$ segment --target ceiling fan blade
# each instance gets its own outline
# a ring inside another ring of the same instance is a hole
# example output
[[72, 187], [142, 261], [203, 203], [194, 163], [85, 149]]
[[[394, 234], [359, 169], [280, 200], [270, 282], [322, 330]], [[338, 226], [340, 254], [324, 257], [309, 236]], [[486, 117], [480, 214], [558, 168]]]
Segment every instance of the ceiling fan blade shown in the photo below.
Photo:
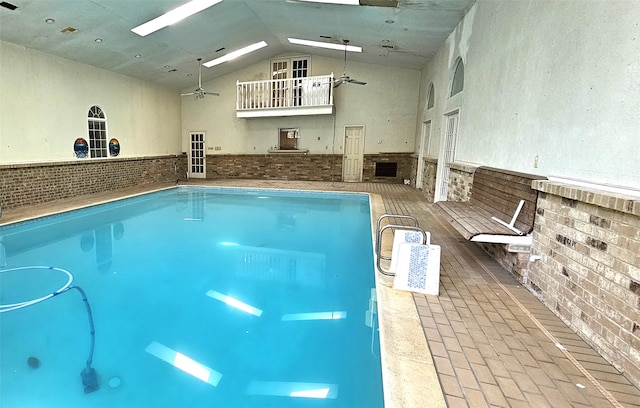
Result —
[[216, 92], [209, 92], [205, 91], [204, 93], [203, 91], [203, 94], [208, 95], [220, 96], [220, 94]]
[[336, 80], [334, 83], [333, 88], [336, 88], [340, 86], [343, 82], [342, 80]]
[[191, 92], [189, 93], [184, 93], [180, 95], [182, 96], [191, 96], [196, 94], [195, 92]]
[[359, 85], [366, 85], [366, 82], [359, 81], [354, 79], [349, 79], [348, 82], [351, 83]]

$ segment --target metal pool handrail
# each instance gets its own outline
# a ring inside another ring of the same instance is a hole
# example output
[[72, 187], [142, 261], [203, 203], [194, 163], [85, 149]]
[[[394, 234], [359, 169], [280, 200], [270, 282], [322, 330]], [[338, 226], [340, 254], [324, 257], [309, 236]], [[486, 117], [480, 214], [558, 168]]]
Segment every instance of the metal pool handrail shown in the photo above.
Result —
[[[407, 215], [389, 214], [383, 214], [378, 218], [376, 228], [376, 244], [375, 248], [376, 256], [376, 268], [383, 274], [389, 276], [394, 276], [394, 273], [384, 269], [381, 265], [381, 260], [391, 260], [391, 256], [382, 255], [381, 251], [382, 233], [387, 229], [393, 229], [391, 230], [399, 229], [415, 231], [422, 233], [422, 244], [429, 244], [430, 237], [419, 225], [418, 221], [415, 217]], [[387, 218], [393, 219], [391, 218], [403, 219], [411, 221], [415, 225], [410, 225], [388, 224], [381, 227], [382, 220]]]

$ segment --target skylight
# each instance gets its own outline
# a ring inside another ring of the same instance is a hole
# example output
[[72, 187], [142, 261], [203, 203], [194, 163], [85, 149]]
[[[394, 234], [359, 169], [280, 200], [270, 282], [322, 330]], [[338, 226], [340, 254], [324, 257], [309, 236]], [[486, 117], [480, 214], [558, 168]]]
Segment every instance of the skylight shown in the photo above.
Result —
[[344, 51], [346, 46], [346, 51], [355, 52], [362, 52], [362, 48], [357, 46], [324, 42], [308, 40], [292, 38], [288, 38], [289, 42], [293, 44], [324, 48], [337, 50]]
[[265, 41], [261, 41], [250, 45], [232, 52], [223, 56], [204, 63], [203, 65], [208, 68], [233, 60], [241, 56], [252, 52], [264, 47], [268, 45]]
[[135, 33], [141, 36], [145, 36], [161, 29], [165, 27], [176, 23], [190, 16], [221, 2], [223, 0], [192, 0], [156, 18], [131, 29]]

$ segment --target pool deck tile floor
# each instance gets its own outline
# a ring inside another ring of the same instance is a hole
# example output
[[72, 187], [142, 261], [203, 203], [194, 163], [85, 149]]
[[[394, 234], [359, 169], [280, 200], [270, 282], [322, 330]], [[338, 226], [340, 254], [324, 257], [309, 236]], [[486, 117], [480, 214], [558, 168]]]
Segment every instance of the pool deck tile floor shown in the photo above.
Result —
[[[640, 391], [569, 328], [511, 275], [476, 245], [463, 239], [436, 211], [419, 190], [404, 185], [376, 183], [307, 182], [271, 180], [202, 180], [187, 183], [231, 187], [366, 192], [381, 195], [386, 213], [414, 215], [423, 228], [431, 232], [431, 242], [442, 246], [440, 296], [412, 295], [430, 355], [440, 384], [431, 383], [430, 395], [442, 395], [448, 407], [640, 407]], [[5, 223], [63, 210], [162, 187], [154, 185], [80, 197], [16, 209], [5, 210], [0, 223]], [[433, 406], [431, 396], [422, 406]]]

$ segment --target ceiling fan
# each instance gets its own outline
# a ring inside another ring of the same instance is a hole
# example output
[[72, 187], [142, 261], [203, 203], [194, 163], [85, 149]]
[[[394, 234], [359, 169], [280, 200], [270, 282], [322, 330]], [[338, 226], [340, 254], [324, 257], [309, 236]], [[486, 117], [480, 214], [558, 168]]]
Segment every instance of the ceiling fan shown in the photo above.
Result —
[[201, 72], [202, 64], [201, 62], [202, 58], [197, 58], [198, 64], [198, 88], [193, 92], [192, 92], [181, 94], [181, 96], [188, 96], [195, 95], [197, 99], [201, 99], [205, 97], [205, 95], [213, 95], [218, 96], [221, 94], [214, 92], [208, 92], [203, 89], [201, 83]]
[[359, 81], [355, 79], [353, 79], [346, 75], [347, 55], [347, 45], [349, 44], [349, 40], [342, 39], [342, 41], [345, 47], [344, 54], [344, 71], [343, 75], [336, 79], [333, 83], [333, 87], [336, 88], [344, 83], [351, 83], [359, 85], [366, 85], [366, 82]]

